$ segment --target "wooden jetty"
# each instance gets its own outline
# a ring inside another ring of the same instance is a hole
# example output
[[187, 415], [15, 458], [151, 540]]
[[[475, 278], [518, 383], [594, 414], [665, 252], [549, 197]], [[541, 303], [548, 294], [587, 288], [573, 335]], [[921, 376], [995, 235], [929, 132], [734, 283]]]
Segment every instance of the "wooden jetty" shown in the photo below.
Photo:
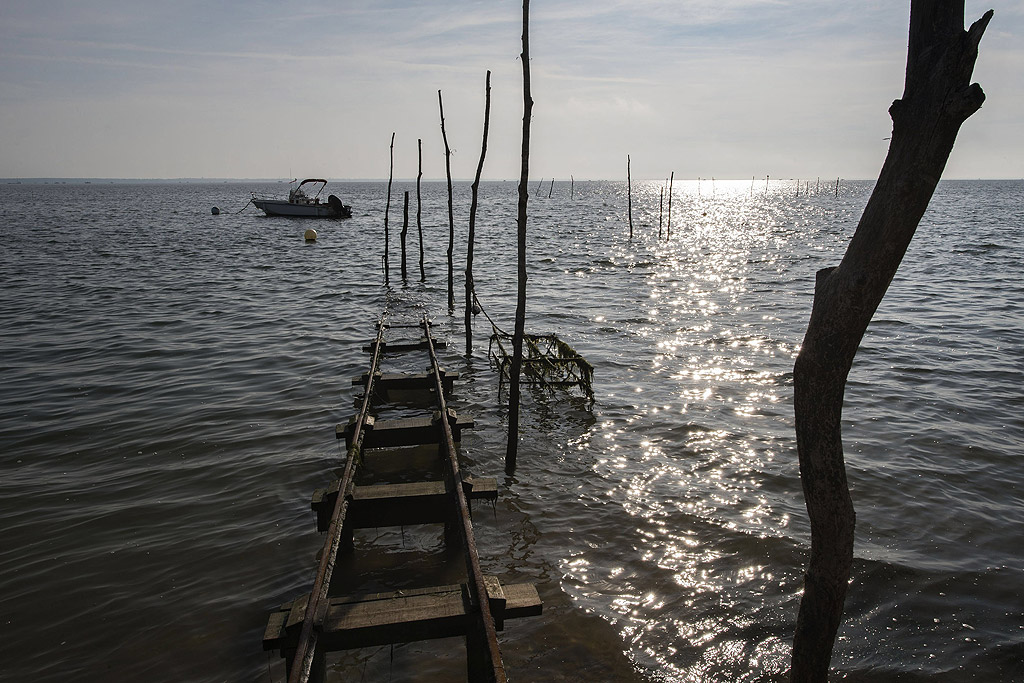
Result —
[[[263, 639], [264, 650], [278, 650], [285, 660], [289, 683], [320, 682], [324, 678], [327, 652], [448, 637], [465, 637], [468, 680], [499, 683], [507, 680], [495, 631], [504, 629], [504, 620], [541, 614], [542, 603], [532, 583], [509, 584], [482, 572], [472, 526], [470, 501], [497, 499], [497, 484], [493, 478], [470, 478], [460, 471], [457, 448], [462, 429], [473, 428], [473, 421], [448, 407], [446, 398], [459, 375], [442, 370], [435, 351], [444, 345], [433, 338], [427, 316], [417, 325], [387, 325], [383, 318], [377, 325], [376, 339], [363, 348], [371, 355], [370, 370], [351, 382], [364, 388], [359, 414], [336, 428], [337, 439], [345, 439], [347, 454], [342, 477], [314, 493], [311, 506], [316, 515], [317, 529], [326, 534], [312, 590], [271, 612]], [[445, 524], [445, 541], [462, 547], [466, 569], [465, 580], [458, 584], [349, 595], [329, 595], [338, 552], [353, 552], [353, 530], [415, 524]], [[374, 449], [393, 449], [436, 444], [444, 479], [357, 485], [357, 474], [368, 466], [363, 453]], [[415, 394], [428, 397], [430, 407], [422, 417], [378, 421], [369, 411], [391, 401], [410, 401]], [[430, 366], [425, 374], [383, 373], [380, 368], [385, 354], [426, 352]], [[418, 339], [385, 341], [384, 334], [389, 329], [418, 329]]]

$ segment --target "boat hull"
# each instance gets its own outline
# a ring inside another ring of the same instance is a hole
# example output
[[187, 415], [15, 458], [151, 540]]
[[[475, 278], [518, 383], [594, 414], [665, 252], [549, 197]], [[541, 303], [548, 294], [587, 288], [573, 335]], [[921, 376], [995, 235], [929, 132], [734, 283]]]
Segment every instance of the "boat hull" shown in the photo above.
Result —
[[340, 213], [331, 203], [293, 203], [283, 200], [253, 199], [253, 203], [257, 208], [262, 210], [269, 216], [305, 217], [314, 218], [342, 218], [352, 216], [347, 206]]

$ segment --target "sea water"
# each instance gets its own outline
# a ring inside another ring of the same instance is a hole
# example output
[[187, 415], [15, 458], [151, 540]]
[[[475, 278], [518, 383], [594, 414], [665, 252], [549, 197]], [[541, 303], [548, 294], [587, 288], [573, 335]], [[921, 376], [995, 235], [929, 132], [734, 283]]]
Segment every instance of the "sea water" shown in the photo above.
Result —
[[[508, 622], [499, 640], [513, 680], [785, 681], [809, 542], [793, 429], [792, 366], [808, 321], [816, 270], [839, 263], [873, 183], [764, 182], [675, 182], [671, 218], [659, 210], [662, 182], [633, 182], [633, 236], [630, 240], [625, 183], [587, 182], [530, 188], [528, 333], [556, 333], [593, 363], [596, 402], [526, 392], [517, 472], [503, 476], [507, 415], [486, 347], [492, 324], [511, 330], [515, 303], [516, 182], [483, 183], [473, 272], [485, 314], [475, 317], [474, 355], [466, 358], [462, 318], [469, 184], [455, 183], [454, 312], [447, 304], [447, 194], [444, 182], [423, 184], [424, 278], [421, 282], [415, 184], [396, 182], [389, 211], [389, 285], [382, 275], [386, 183], [333, 183], [329, 190], [354, 207], [350, 220], [316, 222], [317, 242], [302, 239], [308, 220], [265, 217], [246, 204], [250, 191], [286, 195], [283, 183], [28, 183], [0, 185], [0, 676], [3, 680], [224, 681], [281, 679], [281, 659], [260, 649], [267, 613], [310, 589], [320, 543], [308, 501], [313, 489], [327, 484], [344, 461], [333, 428], [356, 411], [351, 380], [369, 365], [362, 348], [382, 312], [414, 321], [426, 311], [449, 344], [441, 362], [461, 375], [451, 403], [478, 423], [462, 440], [462, 460], [473, 475], [498, 477], [500, 496], [495, 506], [478, 506], [474, 523], [484, 570], [510, 581], [533, 581], [546, 604], [543, 616]], [[1011, 681], [1024, 679], [1024, 268], [1024, 181], [943, 181], [861, 346], [845, 392], [844, 443], [857, 523], [854, 568], [832, 667], [848, 681]], [[357, 534], [356, 558], [341, 563], [344, 588], [369, 591], [388, 581], [414, 583], [450, 560], [436, 531], [379, 529]], [[458, 640], [360, 650], [330, 658], [329, 680], [458, 680], [465, 668]], [[400, 276], [401, 193], [411, 193], [407, 280]]]

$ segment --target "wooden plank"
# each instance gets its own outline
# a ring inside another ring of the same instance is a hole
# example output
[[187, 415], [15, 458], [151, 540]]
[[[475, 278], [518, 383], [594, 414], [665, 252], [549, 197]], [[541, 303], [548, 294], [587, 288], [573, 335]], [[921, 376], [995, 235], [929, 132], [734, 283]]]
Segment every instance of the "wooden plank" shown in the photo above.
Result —
[[[457, 517], [443, 480], [400, 484], [386, 484], [354, 487], [346, 519], [346, 528], [353, 529], [454, 522]], [[316, 514], [318, 531], [324, 531], [329, 521], [329, 514], [335, 505], [340, 483], [336, 480], [327, 488], [314, 491], [311, 507]], [[497, 496], [497, 481], [493, 478], [477, 478], [467, 477], [463, 484], [468, 498], [472, 500], [495, 500]]]
[[[434, 378], [432, 374], [392, 373], [383, 373], [378, 375], [374, 382], [375, 390], [381, 393], [391, 391], [430, 391], [434, 389]], [[452, 393], [454, 381], [459, 378], [459, 372], [442, 373], [445, 392]], [[362, 375], [351, 379], [352, 386], [365, 386], [369, 378], [368, 373], [363, 373]]]
[[[408, 340], [381, 341], [381, 349], [383, 353], [399, 353], [417, 350], [424, 350], [430, 347], [426, 339]], [[362, 347], [363, 351], [367, 353], [372, 353], [376, 344], [374, 341]], [[446, 348], [447, 345], [446, 341], [434, 340], [433, 344], [435, 348]]]
[[[333, 651], [465, 635], [473, 620], [473, 613], [466, 607], [465, 587], [462, 584], [331, 598], [318, 643], [327, 651]], [[540, 614], [544, 608], [534, 584], [503, 584], [496, 577], [486, 576], [489, 602], [500, 609], [500, 616], [495, 615], [496, 621]], [[286, 626], [286, 616], [297, 609], [293, 603], [271, 613], [264, 637], [264, 650], [286, 649], [297, 636], [298, 624]], [[306, 595], [295, 600], [305, 608]], [[494, 593], [504, 594], [504, 607]]]
[[[440, 425], [439, 412], [435, 411], [434, 416], [406, 418], [390, 420], [377, 420], [365, 435], [363, 443], [363, 448], [382, 448], [420, 445], [436, 443], [442, 438], [439, 431]], [[449, 424], [455, 441], [460, 442], [462, 429], [473, 428], [475, 423], [472, 417], [457, 415], [454, 410], [449, 410]], [[357, 418], [352, 417], [347, 424], [339, 423], [336, 427], [336, 437], [346, 439], [346, 449], [351, 448], [351, 441]]]

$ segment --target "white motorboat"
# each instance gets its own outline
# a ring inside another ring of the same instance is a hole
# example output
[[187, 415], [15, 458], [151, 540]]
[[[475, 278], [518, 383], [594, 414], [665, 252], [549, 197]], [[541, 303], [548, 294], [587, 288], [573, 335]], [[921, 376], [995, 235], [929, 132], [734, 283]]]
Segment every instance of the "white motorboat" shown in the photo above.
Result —
[[[346, 218], [351, 217], [351, 207], [343, 204], [339, 198], [332, 194], [328, 196], [326, 201], [321, 201], [320, 196], [326, 186], [327, 181], [323, 179], [305, 179], [296, 187], [290, 190], [287, 200], [262, 198], [252, 193], [252, 203], [270, 216], [312, 217], [321, 218]], [[308, 190], [303, 187], [309, 185]]]

